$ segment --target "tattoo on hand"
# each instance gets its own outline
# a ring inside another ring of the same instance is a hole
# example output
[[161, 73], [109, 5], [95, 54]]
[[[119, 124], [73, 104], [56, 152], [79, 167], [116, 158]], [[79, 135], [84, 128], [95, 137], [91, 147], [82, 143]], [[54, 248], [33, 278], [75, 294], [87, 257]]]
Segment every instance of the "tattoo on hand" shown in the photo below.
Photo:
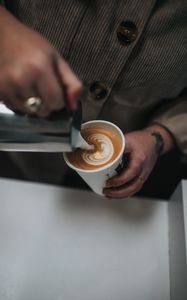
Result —
[[162, 135], [158, 132], [152, 132], [151, 134], [155, 139], [156, 143], [155, 144], [155, 150], [157, 155], [159, 156], [163, 153], [164, 147], [164, 141]]

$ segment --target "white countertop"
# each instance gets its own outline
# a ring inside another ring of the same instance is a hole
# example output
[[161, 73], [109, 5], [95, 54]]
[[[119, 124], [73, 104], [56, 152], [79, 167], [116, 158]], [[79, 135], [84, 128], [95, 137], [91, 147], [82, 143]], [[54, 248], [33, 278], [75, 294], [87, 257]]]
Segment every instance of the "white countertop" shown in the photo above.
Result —
[[169, 273], [168, 225], [167, 202], [156, 200], [152, 201], [139, 198], [132, 198], [124, 200], [108, 200], [89, 192], [70, 189], [1, 179], [0, 184], [0, 300], [118, 300], [170, 300]]

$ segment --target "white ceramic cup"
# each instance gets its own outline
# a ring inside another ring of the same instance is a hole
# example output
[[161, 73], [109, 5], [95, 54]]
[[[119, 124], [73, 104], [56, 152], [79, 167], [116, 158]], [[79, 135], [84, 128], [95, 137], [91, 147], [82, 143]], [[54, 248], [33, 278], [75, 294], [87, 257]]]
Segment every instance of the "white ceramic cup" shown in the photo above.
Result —
[[83, 124], [82, 123], [82, 128], [99, 127], [105, 128], [113, 132], [117, 135], [118, 135], [121, 141], [121, 148], [120, 152], [116, 158], [113, 161], [106, 165], [97, 169], [91, 170], [84, 170], [76, 167], [70, 163], [65, 152], [63, 155], [65, 160], [68, 166], [77, 172], [90, 187], [94, 192], [100, 195], [103, 195], [103, 189], [105, 186], [106, 180], [107, 180], [117, 174], [117, 171], [122, 167], [123, 161], [123, 156], [125, 149], [125, 138], [121, 130], [114, 124], [110, 122], [102, 120], [93, 120], [95, 121], [90, 121]]

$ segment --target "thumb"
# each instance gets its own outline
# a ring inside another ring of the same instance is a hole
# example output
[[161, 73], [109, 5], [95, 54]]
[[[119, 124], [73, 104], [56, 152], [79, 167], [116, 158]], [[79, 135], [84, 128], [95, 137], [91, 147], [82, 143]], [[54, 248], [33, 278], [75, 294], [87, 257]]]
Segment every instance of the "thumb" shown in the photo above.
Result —
[[78, 78], [73, 72], [67, 63], [60, 57], [58, 60], [57, 64], [57, 68], [60, 81], [61, 84], [64, 90], [65, 97], [66, 103], [69, 109], [73, 111], [74, 110], [75, 110], [77, 105], [76, 101], [82, 89], [82, 84], [80, 80]]
[[126, 134], [125, 139], [125, 153], [131, 153], [133, 150], [132, 141], [131, 143], [131, 138], [128, 136], [131, 134]]

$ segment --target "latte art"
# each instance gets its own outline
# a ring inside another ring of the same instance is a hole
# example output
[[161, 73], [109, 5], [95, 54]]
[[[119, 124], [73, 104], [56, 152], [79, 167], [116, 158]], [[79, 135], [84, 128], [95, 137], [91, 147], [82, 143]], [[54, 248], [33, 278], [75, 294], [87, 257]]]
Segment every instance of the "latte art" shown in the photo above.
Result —
[[92, 151], [86, 151], [82, 153], [82, 158], [84, 162], [91, 165], [98, 166], [107, 163], [112, 157], [114, 152], [114, 148], [111, 140], [105, 135], [100, 133], [96, 133], [89, 136], [87, 140], [88, 143], [94, 145], [96, 150], [94, 152]]
[[120, 152], [121, 146], [121, 141], [119, 137], [112, 131], [105, 128], [99, 127], [92, 127], [88, 128], [85, 128], [80, 131], [82, 136], [88, 144], [94, 146], [92, 150], [81, 149], [77, 149], [72, 153], [67, 153], [67, 157], [71, 164], [80, 169], [88, 170], [92, 170], [100, 168], [113, 161], [117, 157]]

